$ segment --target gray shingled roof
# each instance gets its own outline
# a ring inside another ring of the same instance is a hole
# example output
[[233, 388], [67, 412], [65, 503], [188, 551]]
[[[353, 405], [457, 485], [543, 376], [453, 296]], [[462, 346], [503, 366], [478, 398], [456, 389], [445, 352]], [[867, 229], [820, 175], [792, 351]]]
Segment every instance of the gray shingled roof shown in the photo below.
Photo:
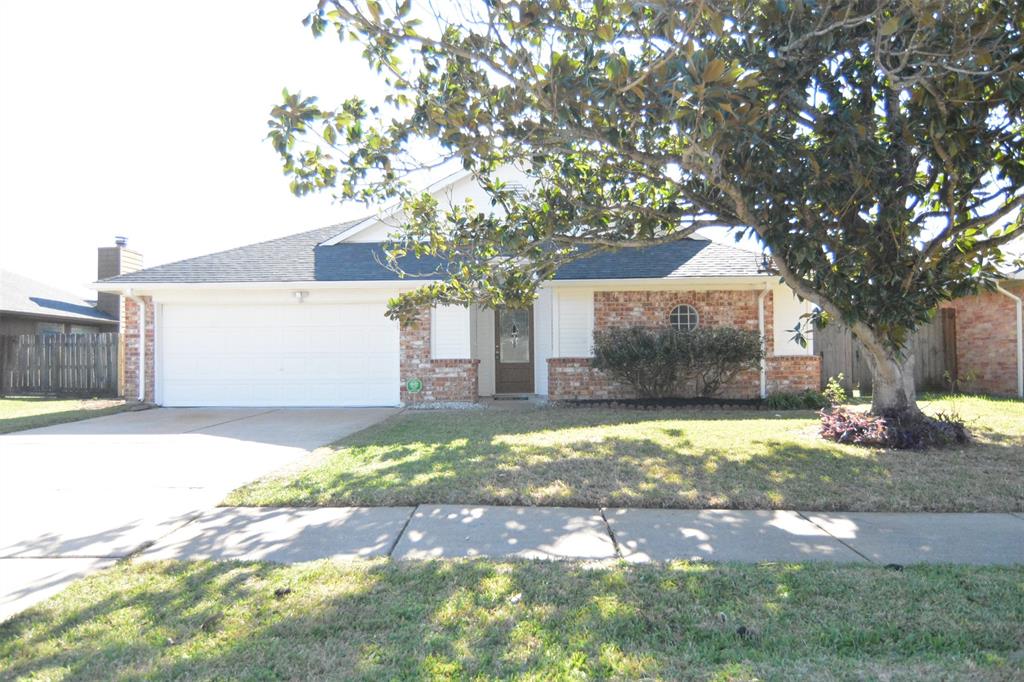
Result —
[[361, 221], [360, 220], [329, 226], [276, 239], [149, 268], [103, 280], [112, 283], [208, 283], [313, 281], [315, 277], [314, 250], [317, 245]]
[[[105, 280], [112, 283], [208, 283], [258, 282], [353, 281], [389, 281], [401, 279], [399, 274], [388, 268], [382, 246], [374, 243], [343, 243], [331, 246], [318, 245], [359, 221], [353, 221], [283, 238], [147, 269]], [[639, 279], [705, 277], [746, 277], [763, 275], [758, 257], [751, 252], [701, 239], [685, 239], [676, 242], [640, 249], [628, 249], [586, 257], [562, 267], [555, 277], [560, 280], [589, 279]], [[411, 278], [433, 279], [443, 264], [440, 260], [426, 258], [418, 260], [411, 257], [399, 261], [401, 267]]]
[[118, 321], [95, 307], [93, 303], [85, 300], [71, 293], [3, 269], [0, 273], [0, 312], [20, 314], [41, 317], [61, 318], [73, 321], [84, 321], [110, 323]]
[[555, 279], [650, 279], [704, 277], [749, 277], [767, 274], [761, 267], [760, 257], [750, 252], [734, 247], [702, 239], [683, 239], [674, 242], [643, 248], [601, 253], [572, 262], [559, 269]]

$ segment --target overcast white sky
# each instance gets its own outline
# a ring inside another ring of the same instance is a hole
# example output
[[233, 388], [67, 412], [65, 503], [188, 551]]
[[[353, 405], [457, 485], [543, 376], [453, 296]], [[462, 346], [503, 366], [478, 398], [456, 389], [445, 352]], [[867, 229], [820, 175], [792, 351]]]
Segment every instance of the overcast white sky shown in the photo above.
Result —
[[334, 206], [326, 195], [296, 199], [289, 192], [275, 153], [265, 141], [267, 115], [284, 86], [319, 95], [328, 103], [354, 92], [372, 93], [377, 86], [353, 47], [325, 38], [315, 41], [300, 21], [316, 0], [157, 3], [112, 1], [35, 3], [0, 1], [0, 263], [1, 267], [83, 294], [96, 275], [96, 248], [123, 234], [150, 266], [331, 224], [363, 213], [363, 206]]
[[172, 3], [56, 0], [43, 4], [0, 0], [0, 266], [86, 296], [86, 284], [95, 280], [96, 248], [123, 234], [150, 266], [315, 228], [365, 214], [363, 206], [333, 206], [328, 196], [292, 197], [275, 154], [264, 140], [268, 110], [279, 101], [281, 87], [317, 94], [330, 105], [355, 92], [376, 100], [381, 95], [377, 78], [364, 66], [356, 48], [327, 37], [315, 41], [301, 22], [316, 0], [255, 0], [245, 3], [183, 1]]

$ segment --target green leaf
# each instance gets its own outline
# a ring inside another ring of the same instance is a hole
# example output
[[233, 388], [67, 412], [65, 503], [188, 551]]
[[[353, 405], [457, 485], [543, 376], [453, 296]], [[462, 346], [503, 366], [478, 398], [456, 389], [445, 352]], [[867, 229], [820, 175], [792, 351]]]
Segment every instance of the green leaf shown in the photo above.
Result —
[[727, 65], [724, 60], [717, 58], [708, 63], [703, 72], [703, 80], [708, 83], [713, 82], [719, 79], [725, 71]]
[[880, 30], [881, 35], [888, 36], [895, 34], [900, 29], [900, 21], [899, 17], [892, 17], [883, 24]]
[[375, 0], [368, 0], [367, 7], [371, 14], [374, 22], [379, 22], [382, 12], [380, 4]]

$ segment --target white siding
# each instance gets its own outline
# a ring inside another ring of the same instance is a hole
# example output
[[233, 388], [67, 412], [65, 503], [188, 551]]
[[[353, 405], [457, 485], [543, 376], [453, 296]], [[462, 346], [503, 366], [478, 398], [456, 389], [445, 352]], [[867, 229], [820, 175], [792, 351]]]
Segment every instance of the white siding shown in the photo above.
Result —
[[553, 357], [587, 357], [592, 356], [594, 300], [593, 290], [589, 289], [566, 288], [554, 291], [554, 303], [553, 316], [555, 327], [553, 336], [554, 342]]
[[553, 291], [548, 288], [542, 288], [534, 305], [534, 352], [535, 360], [534, 369], [535, 373], [534, 382], [536, 395], [548, 395], [548, 374], [547, 359], [552, 356], [553, 334], [553, 322], [552, 318], [553, 306]]
[[467, 359], [472, 357], [471, 340], [470, 313], [469, 308], [460, 306], [440, 306], [432, 309], [431, 333], [431, 356], [435, 359]]
[[[503, 211], [498, 207], [492, 207], [490, 197], [472, 176], [465, 176], [448, 185], [443, 185], [431, 193], [436, 198], [442, 211], [455, 206], [461, 206], [469, 199], [479, 210], [490, 211], [500, 215]], [[358, 233], [350, 236], [345, 241], [351, 243], [380, 242], [387, 241], [390, 236], [401, 232], [400, 227], [408, 220], [403, 210], [393, 214], [381, 216], [376, 222]], [[510, 166], [506, 166], [499, 171], [498, 176], [509, 182], [524, 184], [532, 182], [525, 174]]]
[[476, 330], [474, 346], [474, 359], [480, 360], [478, 386], [479, 393], [483, 396], [492, 396], [495, 391], [495, 370], [494, 313], [493, 309], [478, 307], [474, 309]]
[[807, 348], [802, 347], [792, 339], [793, 334], [792, 329], [800, 322], [802, 326], [807, 327], [807, 319], [800, 317], [813, 309], [812, 303], [800, 300], [787, 285], [777, 285], [773, 290], [773, 317], [772, 326], [775, 355], [813, 355], [812, 345], [809, 332], [805, 330], [808, 340]]

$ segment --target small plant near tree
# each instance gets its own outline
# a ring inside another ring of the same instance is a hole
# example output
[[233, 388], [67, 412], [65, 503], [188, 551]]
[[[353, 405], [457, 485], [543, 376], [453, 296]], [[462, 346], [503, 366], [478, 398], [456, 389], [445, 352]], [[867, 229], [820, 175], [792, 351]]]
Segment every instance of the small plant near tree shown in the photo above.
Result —
[[699, 397], [712, 397], [718, 394], [722, 387], [743, 371], [757, 368], [764, 354], [758, 333], [728, 327], [702, 328], [686, 331], [665, 327], [632, 326], [595, 332], [592, 366], [631, 386], [638, 396], [645, 398], [663, 398], [677, 396], [685, 387], [692, 386]]
[[845, 375], [842, 372], [837, 375], [829, 378], [825, 388], [821, 393], [828, 405], [833, 407], [844, 404], [848, 401], [848, 396], [842, 384]]

